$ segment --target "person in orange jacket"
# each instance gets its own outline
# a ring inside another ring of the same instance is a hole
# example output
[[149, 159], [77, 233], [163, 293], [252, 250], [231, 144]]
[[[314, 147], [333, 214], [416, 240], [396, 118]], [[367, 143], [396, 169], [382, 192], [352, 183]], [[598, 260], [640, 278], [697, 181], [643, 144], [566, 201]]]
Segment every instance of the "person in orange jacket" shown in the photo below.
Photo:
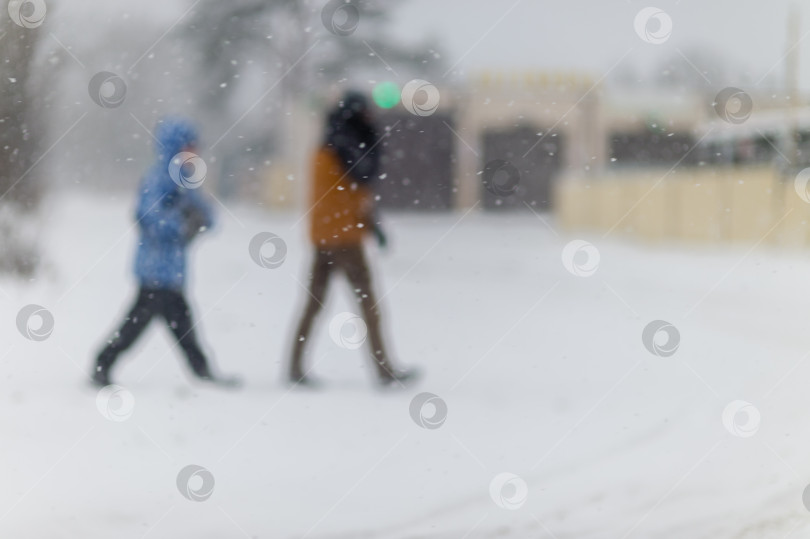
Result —
[[290, 382], [296, 384], [315, 385], [303, 367], [304, 350], [315, 318], [322, 308], [332, 276], [337, 272], [343, 272], [351, 285], [361, 309], [379, 382], [384, 385], [409, 381], [417, 375], [415, 370], [400, 370], [393, 367], [384, 344], [380, 324], [380, 311], [372, 288], [371, 277], [362, 242], [368, 233], [374, 233], [381, 245], [385, 245], [385, 238], [375, 217], [373, 183], [379, 175], [379, 139], [371, 121], [367, 99], [357, 92], [348, 92], [328, 116], [324, 143], [316, 151], [313, 162], [310, 219], [310, 240], [314, 247], [314, 256], [306, 305], [295, 334], [289, 373]]

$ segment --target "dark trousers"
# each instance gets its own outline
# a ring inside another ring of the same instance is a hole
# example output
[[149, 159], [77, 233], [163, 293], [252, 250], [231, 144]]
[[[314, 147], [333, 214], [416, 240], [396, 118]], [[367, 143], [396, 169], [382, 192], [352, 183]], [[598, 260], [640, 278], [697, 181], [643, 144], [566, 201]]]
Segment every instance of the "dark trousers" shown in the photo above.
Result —
[[326, 250], [316, 249], [310, 279], [307, 302], [295, 336], [290, 373], [293, 378], [299, 378], [305, 373], [302, 363], [305, 344], [309, 337], [314, 320], [322, 308], [331, 278], [335, 272], [343, 272], [346, 276], [361, 308], [375, 365], [381, 378], [391, 378], [391, 371], [380, 328], [380, 314], [372, 288], [370, 274], [362, 246], [346, 246]]
[[97, 359], [97, 367], [104, 372], [109, 370], [122, 352], [126, 350], [135, 342], [155, 316], [160, 316], [166, 322], [184, 353], [193, 372], [198, 376], [210, 376], [207, 360], [197, 342], [189, 307], [183, 294], [177, 291], [160, 289], [141, 288], [135, 303], [127, 315], [122, 325], [109, 343], [100, 353]]

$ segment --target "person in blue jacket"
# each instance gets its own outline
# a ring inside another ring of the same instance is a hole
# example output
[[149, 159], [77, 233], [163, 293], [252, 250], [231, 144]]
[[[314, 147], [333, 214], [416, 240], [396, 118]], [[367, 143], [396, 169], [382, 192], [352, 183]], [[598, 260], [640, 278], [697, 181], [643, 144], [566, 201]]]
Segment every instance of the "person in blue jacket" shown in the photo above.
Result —
[[193, 153], [198, 139], [197, 131], [192, 124], [180, 118], [164, 118], [156, 126], [157, 160], [142, 179], [136, 213], [140, 235], [134, 270], [140, 286], [137, 297], [122, 324], [98, 355], [92, 377], [93, 383], [99, 387], [111, 384], [110, 371], [118, 357], [136, 341], [153, 318], [160, 317], [165, 321], [185, 355], [193, 375], [202, 380], [235, 385], [238, 380], [231, 378], [221, 378], [213, 375], [206, 357], [199, 345], [194, 331], [195, 327], [184, 292], [187, 269], [187, 248], [197, 234], [210, 228], [214, 222], [212, 208], [195, 185], [184, 181], [182, 166], [183, 152]]

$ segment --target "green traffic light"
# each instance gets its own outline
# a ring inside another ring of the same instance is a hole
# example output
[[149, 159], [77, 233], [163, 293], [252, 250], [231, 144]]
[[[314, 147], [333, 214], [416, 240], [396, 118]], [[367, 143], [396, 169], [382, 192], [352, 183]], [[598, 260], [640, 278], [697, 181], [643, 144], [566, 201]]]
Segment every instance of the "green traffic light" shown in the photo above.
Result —
[[378, 106], [384, 109], [388, 109], [392, 108], [398, 104], [400, 100], [400, 90], [397, 84], [390, 82], [381, 82], [374, 87], [372, 91], [372, 99]]

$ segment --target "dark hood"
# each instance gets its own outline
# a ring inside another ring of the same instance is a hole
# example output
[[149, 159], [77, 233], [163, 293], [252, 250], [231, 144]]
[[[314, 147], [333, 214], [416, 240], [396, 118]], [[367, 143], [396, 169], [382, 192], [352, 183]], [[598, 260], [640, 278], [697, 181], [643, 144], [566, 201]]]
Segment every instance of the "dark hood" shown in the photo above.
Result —
[[359, 183], [369, 183], [377, 177], [379, 170], [380, 152], [376, 145], [379, 139], [375, 128], [370, 118], [370, 112], [367, 99], [361, 94], [357, 92], [348, 92], [327, 117], [325, 144], [335, 150], [349, 175]]

